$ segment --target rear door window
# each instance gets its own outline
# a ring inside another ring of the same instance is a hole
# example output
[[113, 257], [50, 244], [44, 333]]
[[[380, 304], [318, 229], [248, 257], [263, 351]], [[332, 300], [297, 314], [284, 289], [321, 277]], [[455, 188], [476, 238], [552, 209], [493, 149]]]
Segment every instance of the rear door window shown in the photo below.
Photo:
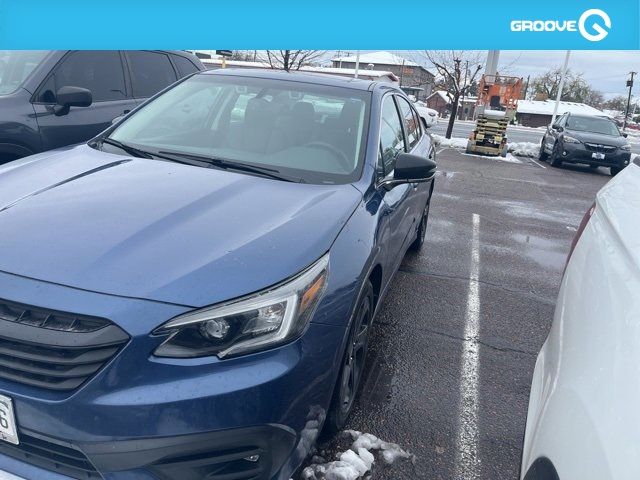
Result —
[[179, 76], [181, 78], [188, 75], [200, 70], [187, 58], [177, 55], [172, 56], [175, 66], [177, 67]]
[[133, 94], [134, 98], [146, 98], [152, 96], [177, 80], [177, 77], [169, 58], [167, 54], [158, 52], [144, 51], [130, 51], [126, 53], [131, 75]]

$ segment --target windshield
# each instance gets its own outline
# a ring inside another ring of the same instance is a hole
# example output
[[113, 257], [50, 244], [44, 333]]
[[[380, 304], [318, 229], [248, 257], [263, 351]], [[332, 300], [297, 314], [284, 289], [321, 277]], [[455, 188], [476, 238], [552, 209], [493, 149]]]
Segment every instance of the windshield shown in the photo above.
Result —
[[620, 132], [614, 122], [604, 118], [592, 117], [586, 117], [570, 116], [567, 121], [566, 128], [571, 130], [601, 134], [615, 136], [620, 136]]
[[181, 153], [198, 155], [269, 168], [308, 183], [348, 183], [357, 179], [364, 152], [371, 92], [352, 89], [291, 81], [207, 74], [194, 76], [176, 86], [122, 122], [109, 137], [114, 140], [153, 153]]
[[0, 50], [0, 95], [6, 95], [12, 93], [18, 89], [36, 67], [44, 58], [48, 52], [46, 51], [22, 51]]

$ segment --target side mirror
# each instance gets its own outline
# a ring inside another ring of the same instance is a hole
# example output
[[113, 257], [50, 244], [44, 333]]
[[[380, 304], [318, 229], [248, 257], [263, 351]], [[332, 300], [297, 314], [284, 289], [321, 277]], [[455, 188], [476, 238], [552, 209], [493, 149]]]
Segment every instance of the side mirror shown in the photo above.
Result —
[[416, 183], [429, 181], [434, 177], [437, 167], [437, 163], [433, 160], [420, 156], [407, 153], [402, 153], [397, 156], [394, 172], [394, 177], [383, 182], [383, 185], [389, 189], [396, 185], [407, 183]]
[[56, 91], [56, 98], [57, 104], [54, 108], [55, 115], [59, 116], [68, 114], [71, 107], [89, 107], [92, 103], [92, 94], [90, 90], [84, 88], [71, 86], [63, 86]]
[[562, 126], [555, 124], [553, 126], [552, 124], [552, 128], [557, 131], [560, 132], [561, 132], [565, 129]]
[[626, 133], [622, 133], [622, 136], [625, 138], [629, 137], [628, 136], [628, 134]]

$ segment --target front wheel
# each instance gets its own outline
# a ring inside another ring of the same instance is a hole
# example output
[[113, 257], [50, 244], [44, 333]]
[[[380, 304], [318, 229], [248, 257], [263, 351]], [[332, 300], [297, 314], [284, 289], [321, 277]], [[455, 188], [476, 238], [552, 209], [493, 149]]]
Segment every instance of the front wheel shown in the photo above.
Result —
[[615, 176], [616, 175], [622, 171], [622, 168], [618, 167], [610, 167], [610, 174], [611, 176]]
[[373, 298], [373, 288], [371, 282], [367, 280], [362, 293], [355, 310], [340, 371], [325, 425], [325, 434], [332, 435], [342, 430], [352, 410], [357, 392], [363, 374], [368, 344], [369, 335], [374, 311]]
[[556, 143], [553, 148], [552, 152], [549, 158], [551, 166], [558, 168], [562, 166], [562, 161], [558, 152], [557, 143]]
[[419, 225], [417, 231], [416, 238], [412, 244], [411, 244], [410, 248], [415, 251], [420, 250], [424, 243], [426, 235], [426, 231], [428, 220], [429, 211], [430, 205], [430, 199], [425, 208]]
[[545, 140], [544, 136], [541, 143], [539, 154], [539, 157], [538, 157], [540, 161], [545, 161], [547, 160], [549, 156], [548, 155], [544, 150]]

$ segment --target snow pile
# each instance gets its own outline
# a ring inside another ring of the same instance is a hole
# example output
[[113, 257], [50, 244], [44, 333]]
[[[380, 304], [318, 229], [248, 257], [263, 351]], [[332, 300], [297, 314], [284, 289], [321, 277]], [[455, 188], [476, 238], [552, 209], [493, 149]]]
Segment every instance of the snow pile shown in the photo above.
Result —
[[312, 405], [307, 416], [307, 421], [304, 428], [301, 433], [301, 439], [298, 445], [297, 449], [301, 456], [305, 457], [311, 452], [319, 435], [322, 424], [323, 425], [326, 415], [325, 409], [317, 405]]
[[432, 138], [436, 146], [440, 146], [444, 148], [449, 148], [466, 149], [468, 140], [465, 138], [456, 138], [456, 137], [448, 139], [442, 136], [433, 133]]
[[508, 151], [518, 156], [527, 157], [538, 158], [540, 150], [540, 145], [536, 143], [528, 142], [512, 142], [508, 144]]
[[311, 465], [305, 468], [302, 473], [302, 480], [356, 480], [362, 477], [371, 470], [376, 459], [371, 450], [381, 452], [382, 461], [386, 464], [391, 464], [399, 458], [413, 458], [413, 456], [396, 444], [383, 441], [374, 435], [347, 429], [344, 433], [352, 438], [353, 442], [350, 448], [343, 452], [336, 454], [337, 460], [328, 462], [322, 456], [313, 456]]

